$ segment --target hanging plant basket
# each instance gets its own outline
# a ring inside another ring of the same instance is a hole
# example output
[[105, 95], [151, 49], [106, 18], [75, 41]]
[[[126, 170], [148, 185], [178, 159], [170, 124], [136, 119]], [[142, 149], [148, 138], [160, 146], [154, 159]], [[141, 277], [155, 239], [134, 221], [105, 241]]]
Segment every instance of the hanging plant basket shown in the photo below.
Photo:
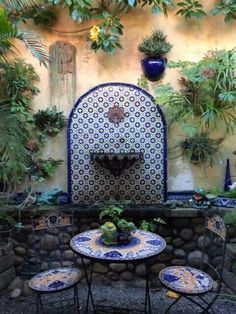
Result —
[[55, 137], [53, 136], [55, 136], [63, 129], [66, 124], [66, 119], [63, 114], [63, 112], [59, 112], [55, 106], [51, 108], [47, 108], [46, 110], [39, 110], [34, 116], [34, 122], [37, 128], [44, 133], [49, 136]]
[[214, 158], [216, 154], [219, 149], [219, 145], [223, 142], [223, 138], [215, 139], [210, 139], [207, 133], [201, 133], [199, 134], [195, 134], [194, 136], [188, 137], [184, 140], [180, 142], [180, 148], [181, 148], [184, 155], [187, 155], [191, 163], [197, 164], [202, 163], [207, 163], [211, 166], [212, 166], [214, 162]]

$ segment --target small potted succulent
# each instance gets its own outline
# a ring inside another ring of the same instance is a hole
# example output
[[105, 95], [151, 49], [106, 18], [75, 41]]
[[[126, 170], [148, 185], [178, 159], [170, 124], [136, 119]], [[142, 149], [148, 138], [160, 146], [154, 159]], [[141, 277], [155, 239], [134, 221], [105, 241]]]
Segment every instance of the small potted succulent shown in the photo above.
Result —
[[120, 217], [123, 213], [124, 209], [122, 205], [112, 204], [113, 203], [105, 205], [100, 206], [100, 217], [99, 215], [100, 220], [104, 220], [105, 218], [106, 222], [100, 227], [103, 233], [102, 239], [105, 245], [111, 245], [122, 244], [130, 242], [130, 241], [132, 237], [132, 232], [136, 227], [133, 222], [129, 222], [126, 220]]
[[160, 30], [153, 30], [151, 35], [144, 38], [140, 44], [139, 43], [138, 50], [147, 56], [141, 62], [142, 67], [144, 74], [149, 80], [154, 81], [158, 80], [164, 72], [166, 66], [167, 60], [164, 56], [171, 50], [172, 46], [166, 39], [167, 36]]

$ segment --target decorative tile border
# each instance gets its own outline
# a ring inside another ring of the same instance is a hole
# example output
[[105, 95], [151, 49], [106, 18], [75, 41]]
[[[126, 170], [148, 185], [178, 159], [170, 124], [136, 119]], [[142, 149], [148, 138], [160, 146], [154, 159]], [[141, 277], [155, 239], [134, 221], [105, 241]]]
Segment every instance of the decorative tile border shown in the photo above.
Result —
[[[212, 205], [218, 207], [232, 208], [236, 207], [236, 199], [232, 198], [222, 197], [224, 196], [219, 196], [212, 200]], [[193, 194], [193, 191], [170, 191], [172, 192], [168, 192], [167, 199], [170, 200], [174, 200], [187, 201], [191, 199]]]

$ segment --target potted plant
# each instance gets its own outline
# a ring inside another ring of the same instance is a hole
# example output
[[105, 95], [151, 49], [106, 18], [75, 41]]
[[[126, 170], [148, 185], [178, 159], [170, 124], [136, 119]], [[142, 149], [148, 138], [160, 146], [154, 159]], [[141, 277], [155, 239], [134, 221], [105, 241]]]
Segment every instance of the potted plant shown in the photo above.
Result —
[[147, 56], [141, 62], [142, 67], [144, 74], [149, 80], [154, 81], [158, 80], [163, 73], [165, 69], [167, 61], [165, 55], [171, 50], [172, 46], [166, 39], [167, 36], [160, 30], [154, 30], [150, 36], [145, 37], [139, 45], [138, 50]]
[[207, 163], [211, 166], [213, 165], [215, 156], [217, 151], [219, 150], [219, 146], [223, 140], [223, 138], [215, 139], [210, 138], [208, 134], [203, 132], [199, 132], [201, 133], [195, 133], [195, 134], [191, 136], [187, 136], [184, 140], [179, 143], [180, 148], [182, 149], [182, 153], [188, 156], [189, 160], [193, 163]]
[[131, 240], [132, 236], [131, 232], [136, 228], [133, 222], [129, 222], [121, 217], [122, 213], [123, 213], [124, 209], [123, 205], [117, 204], [112, 204], [110, 201], [108, 204], [100, 205], [100, 213], [99, 218], [100, 220], [104, 220], [105, 218], [106, 222], [101, 226], [102, 233], [103, 231], [103, 235], [102, 239], [104, 243], [108, 245], [112, 245], [120, 243], [127, 243]]
[[32, 167], [31, 168], [31, 176], [36, 180], [38, 180], [51, 179], [55, 173], [56, 170], [59, 164], [61, 164], [63, 160], [56, 160], [52, 158], [47, 158], [49, 159], [39, 159], [33, 163]]
[[168, 107], [168, 112], [170, 112], [169, 125], [179, 121], [191, 124], [198, 122], [199, 126], [204, 130], [216, 129], [221, 121], [226, 133], [234, 132], [236, 120], [235, 108], [236, 94], [236, 81], [235, 77], [236, 59], [236, 49], [234, 48], [228, 51], [224, 50], [210, 51], [200, 60], [196, 62], [188, 61], [168, 62], [168, 68], [177, 68], [181, 76], [179, 81], [180, 85], [180, 89], [175, 91], [170, 84], [159, 85], [156, 91], [156, 102]]
[[61, 131], [66, 124], [66, 119], [63, 114], [63, 112], [59, 112], [55, 106], [51, 107], [53, 108], [48, 108], [45, 110], [39, 110], [34, 116], [34, 122], [37, 128], [41, 131], [47, 135], [54, 137], [55, 136]]

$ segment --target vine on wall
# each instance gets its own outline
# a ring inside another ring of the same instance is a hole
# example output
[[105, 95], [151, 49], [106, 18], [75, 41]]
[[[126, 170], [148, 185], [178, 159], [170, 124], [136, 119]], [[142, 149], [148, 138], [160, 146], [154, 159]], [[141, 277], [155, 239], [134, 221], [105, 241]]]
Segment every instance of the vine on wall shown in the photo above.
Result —
[[95, 20], [95, 25], [88, 29], [88, 39], [91, 44], [91, 49], [96, 51], [101, 50], [107, 53], [114, 53], [117, 48], [122, 48], [120, 41], [120, 37], [123, 33], [123, 26], [121, 22], [122, 17], [128, 13], [131, 9], [142, 8], [146, 6], [150, 6], [152, 13], [157, 15], [162, 14], [168, 16], [169, 9], [176, 9], [176, 15], [182, 16], [187, 20], [192, 18], [201, 19], [209, 15], [214, 15], [224, 14], [226, 23], [232, 22], [236, 17], [236, 7], [235, 0], [224, 0], [216, 1], [213, 8], [208, 12], [204, 7], [204, 1], [192, 0], [184, 0], [177, 2], [170, 0], [100, 0], [96, 1], [90, 0], [48, 0], [44, 1], [28, 0], [17, 1], [13, 0], [6, 0], [1, 2], [8, 15], [9, 21], [14, 24], [20, 21], [26, 23], [28, 19], [33, 19], [36, 25], [41, 24], [47, 27], [51, 27], [57, 20], [52, 7], [59, 6], [67, 7], [70, 15], [73, 20], [79, 23], [88, 20]]

